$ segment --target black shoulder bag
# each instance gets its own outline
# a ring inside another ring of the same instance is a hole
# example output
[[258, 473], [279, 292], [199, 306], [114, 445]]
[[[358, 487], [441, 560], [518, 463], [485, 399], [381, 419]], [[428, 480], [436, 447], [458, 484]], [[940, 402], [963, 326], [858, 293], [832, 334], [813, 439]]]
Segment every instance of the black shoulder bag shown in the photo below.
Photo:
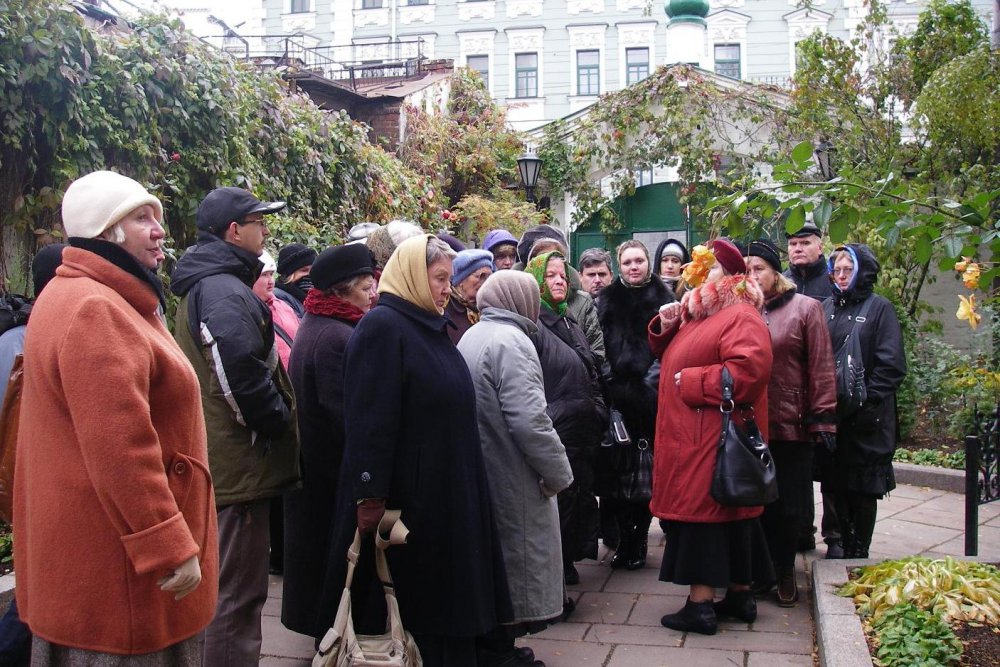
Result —
[[[870, 295], [863, 303], [861, 310], [854, 318], [851, 330], [834, 352], [836, 389], [837, 393], [837, 409], [839, 416], [846, 417], [855, 413], [863, 406], [867, 399], [867, 391], [865, 381], [865, 371], [859, 335], [860, 326], [867, 320], [867, 315], [873, 299]], [[833, 303], [831, 299], [823, 304], [828, 320], [833, 316]]]
[[[740, 411], [743, 415], [741, 426], [733, 416], [733, 412], [736, 407], [733, 398], [733, 379], [727, 368], [722, 368], [722, 401], [720, 407], [722, 415], [722, 425], [715, 466], [710, 492], [714, 500], [724, 506], [746, 507], [767, 505], [777, 499], [778, 491], [774, 461], [753, 417], [752, 408], [741, 407]], [[747, 409], [751, 413], [746, 416]]]

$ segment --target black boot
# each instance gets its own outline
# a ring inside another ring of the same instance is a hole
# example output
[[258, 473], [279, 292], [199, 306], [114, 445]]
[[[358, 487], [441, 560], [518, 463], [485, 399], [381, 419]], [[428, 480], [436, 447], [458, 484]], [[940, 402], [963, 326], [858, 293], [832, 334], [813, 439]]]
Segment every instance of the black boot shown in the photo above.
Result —
[[648, 548], [648, 535], [643, 535], [634, 541], [634, 546], [626, 564], [627, 570], [637, 570], [645, 567]]
[[580, 583], [580, 575], [572, 562], [564, 564], [564, 580], [566, 585], [576, 585]]
[[840, 539], [829, 539], [827, 542], [827, 547], [825, 557], [825, 559], [841, 559], [845, 558], [845, 552], [842, 543]]
[[722, 600], [714, 604], [714, 612], [717, 617], [724, 617], [733, 618], [748, 623], [753, 623], [757, 616], [757, 607], [755, 597], [751, 591], [736, 591], [729, 589]]
[[666, 615], [661, 618], [661, 624], [668, 628], [682, 632], [694, 632], [706, 635], [714, 635], [717, 630], [716, 614], [711, 601], [693, 602], [688, 598], [684, 607], [675, 613]]
[[619, 523], [620, 531], [618, 547], [609, 564], [612, 569], [619, 569], [627, 567], [631, 559], [634, 547], [635, 535], [631, 527]]

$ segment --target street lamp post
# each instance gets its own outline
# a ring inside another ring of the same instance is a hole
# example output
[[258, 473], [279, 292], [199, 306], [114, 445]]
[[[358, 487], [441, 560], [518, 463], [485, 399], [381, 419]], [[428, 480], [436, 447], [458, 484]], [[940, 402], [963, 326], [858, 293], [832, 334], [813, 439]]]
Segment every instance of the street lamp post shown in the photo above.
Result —
[[833, 180], [837, 176], [834, 164], [836, 149], [832, 142], [824, 139], [815, 147], [814, 154], [820, 174], [825, 181]]
[[517, 160], [519, 176], [523, 187], [525, 188], [527, 201], [533, 203], [537, 202], [534, 193], [539, 177], [542, 161], [537, 155], [530, 151], [521, 155]]

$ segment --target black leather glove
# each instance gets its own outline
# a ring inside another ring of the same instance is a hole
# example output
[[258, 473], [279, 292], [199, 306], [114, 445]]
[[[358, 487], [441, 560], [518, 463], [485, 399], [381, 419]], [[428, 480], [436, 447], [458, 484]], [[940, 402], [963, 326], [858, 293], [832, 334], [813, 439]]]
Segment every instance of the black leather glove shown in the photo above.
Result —
[[831, 455], [836, 453], [837, 447], [836, 438], [835, 434], [827, 432], [814, 433], [814, 441], [817, 445], [821, 446]]

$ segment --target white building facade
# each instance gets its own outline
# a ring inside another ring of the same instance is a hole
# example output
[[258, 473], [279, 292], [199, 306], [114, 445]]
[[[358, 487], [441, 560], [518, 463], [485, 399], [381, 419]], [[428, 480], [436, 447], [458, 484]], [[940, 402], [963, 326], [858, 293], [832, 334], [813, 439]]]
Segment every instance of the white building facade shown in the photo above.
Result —
[[[268, 36], [301, 33], [318, 45], [369, 45], [420, 39], [423, 57], [453, 59], [456, 66], [468, 66], [481, 72], [493, 97], [508, 108], [509, 121], [518, 129], [530, 129], [588, 106], [601, 94], [619, 89], [643, 78], [660, 65], [684, 62], [739, 79], [785, 86], [795, 70], [796, 43], [817, 30], [845, 39], [851, 38], [867, 10], [863, 0], [814, 0], [807, 5], [798, 0], [712, 0], [669, 0], [665, 6], [643, 0], [263, 0], [263, 29]], [[889, 0], [887, 11], [902, 35], [913, 31], [925, 0]], [[989, 25], [992, 0], [974, 0], [973, 4]]]

